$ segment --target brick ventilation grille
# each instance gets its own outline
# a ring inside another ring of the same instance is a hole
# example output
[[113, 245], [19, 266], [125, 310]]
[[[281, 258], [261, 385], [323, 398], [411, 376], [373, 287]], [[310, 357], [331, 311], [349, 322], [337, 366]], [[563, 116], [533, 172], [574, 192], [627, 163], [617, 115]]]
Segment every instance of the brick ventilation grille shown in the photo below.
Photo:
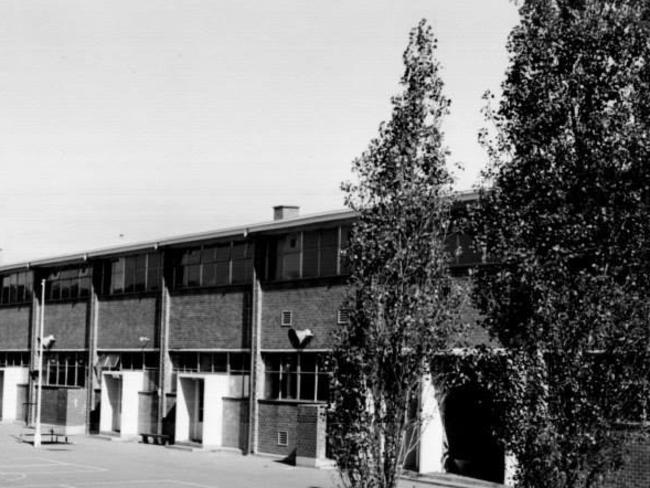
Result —
[[277, 434], [277, 444], [280, 446], [288, 446], [288, 432], [286, 431], [278, 431]]
[[292, 319], [292, 311], [288, 310], [283, 310], [282, 313], [281, 322], [282, 326], [291, 326], [293, 322]]
[[339, 309], [337, 313], [337, 324], [343, 325], [349, 323], [349, 310], [345, 309]]

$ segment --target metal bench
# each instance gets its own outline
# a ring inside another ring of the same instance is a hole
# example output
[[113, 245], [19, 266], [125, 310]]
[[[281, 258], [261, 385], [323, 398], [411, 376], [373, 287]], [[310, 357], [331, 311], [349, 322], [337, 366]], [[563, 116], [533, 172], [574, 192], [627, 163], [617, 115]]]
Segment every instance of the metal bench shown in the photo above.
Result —
[[139, 434], [142, 438], [142, 443], [148, 444], [150, 438], [153, 444], [164, 445], [169, 444], [170, 440], [169, 436], [164, 434], [144, 433]]

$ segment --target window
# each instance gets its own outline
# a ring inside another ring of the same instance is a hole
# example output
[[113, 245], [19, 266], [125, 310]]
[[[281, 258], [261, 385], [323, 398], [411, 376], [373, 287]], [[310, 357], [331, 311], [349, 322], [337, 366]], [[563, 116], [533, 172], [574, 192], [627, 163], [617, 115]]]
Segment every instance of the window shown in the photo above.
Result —
[[104, 285], [104, 293], [114, 295], [155, 291], [159, 290], [161, 286], [161, 279], [162, 257], [160, 253], [146, 253], [130, 256], [125, 256], [113, 259], [105, 265], [104, 272], [107, 279]]
[[78, 352], [44, 352], [43, 371], [43, 380], [45, 385], [64, 386], [71, 386], [84, 387], [87, 371], [86, 364], [86, 353]]
[[269, 353], [264, 356], [265, 366], [265, 398], [269, 399], [280, 400], [329, 401], [329, 391], [330, 373], [325, 369], [321, 355], [314, 353], [280, 354]]
[[0, 352], [0, 367], [19, 366], [29, 366], [29, 351], [12, 351], [10, 352]]
[[84, 267], [65, 268], [54, 270], [49, 273], [46, 278], [46, 300], [56, 301], [59, 300], [74, 300], [84, 298], [90, 295], [91, 274], [89, 267], [83, 266]]
[[267, 274], [270, 279], [285, 280], [303, 278], [314, 278], [347, 274], [347, 268], [341, 257], [341, 250], [347, 247], [349, 227], [335, 227], [333, 228], [307, 231], [288, 234], [270, 241], [267, 258]]
[[186, 288], [220, 286], [250, 282], [252, 273], [252, 244], [242, 241], [236, 241], [202, 246], [181, 251], [176, 257], [176, 264], [173, 268], [174, 277], [173, 282], [175, 288]]
[[159, 353], [150, 351], [130, 351], [128, 352], [104, 352], [98, 354], [97, 368], [102, 371], [144, 371], [144, 383], [142, 387], [142, 391], [154, 391], [158, 386]]
[[2, 287], [0, 295], [0, 304], [5, 305], [13, 305], [27, 303], [32, 299], [33, 286], [32, 281], [32, 271], [23, 271], [4, 275], [0, 275], [0, 286]]
[[179, 351], [171, 353], [171, 357], [173, 368], [175, 373], [183, 372], [226, 373], [229, 377], [229, 391], [228, 395], [232, 397], [248, 397], [250, 385], [250, 357], [249, 353], [241, 352], [210, 352], [188, 351]]

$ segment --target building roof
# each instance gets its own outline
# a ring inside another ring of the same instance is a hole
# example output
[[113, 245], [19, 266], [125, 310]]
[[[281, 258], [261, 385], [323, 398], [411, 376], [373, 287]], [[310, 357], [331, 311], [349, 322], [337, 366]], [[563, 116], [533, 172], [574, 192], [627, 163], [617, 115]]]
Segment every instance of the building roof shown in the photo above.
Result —
[[[46, 266], [61, 265], [86, 262], [90, 259], [144, 251], [152, 251], [161, 248], [178, 246], [229, 237], [233, 238], [272, 232], [278, 232], [286, 229], [353, 219], [357, 213], [349, 209], [336, 210], [268, 221], [247, 225], [181, 235], [119, 246], [114, 246], [70, 254], [56, 256], [9, 264], [0, 266], [0, 272]], [[460, 202], [475, 200], [478, 194], [474, 191], [456, 192], [456, 200]]]

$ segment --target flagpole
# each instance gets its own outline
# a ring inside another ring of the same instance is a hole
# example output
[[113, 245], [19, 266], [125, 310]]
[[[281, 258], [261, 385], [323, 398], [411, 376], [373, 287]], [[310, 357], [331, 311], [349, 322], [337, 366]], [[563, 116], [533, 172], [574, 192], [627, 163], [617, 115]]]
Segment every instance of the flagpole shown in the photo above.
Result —
[[36, 420], [34, 436], [34, 447], [41, 447], [41, 413], [42, 391], [42, 379], [43, 357], [43, 346], [44, 324], [45, 294], [45, 287], [46, 281], [44, 278], [41, 282], [41, 302], [39, 326], [38, 346], [38, 377], [36, 395]]

